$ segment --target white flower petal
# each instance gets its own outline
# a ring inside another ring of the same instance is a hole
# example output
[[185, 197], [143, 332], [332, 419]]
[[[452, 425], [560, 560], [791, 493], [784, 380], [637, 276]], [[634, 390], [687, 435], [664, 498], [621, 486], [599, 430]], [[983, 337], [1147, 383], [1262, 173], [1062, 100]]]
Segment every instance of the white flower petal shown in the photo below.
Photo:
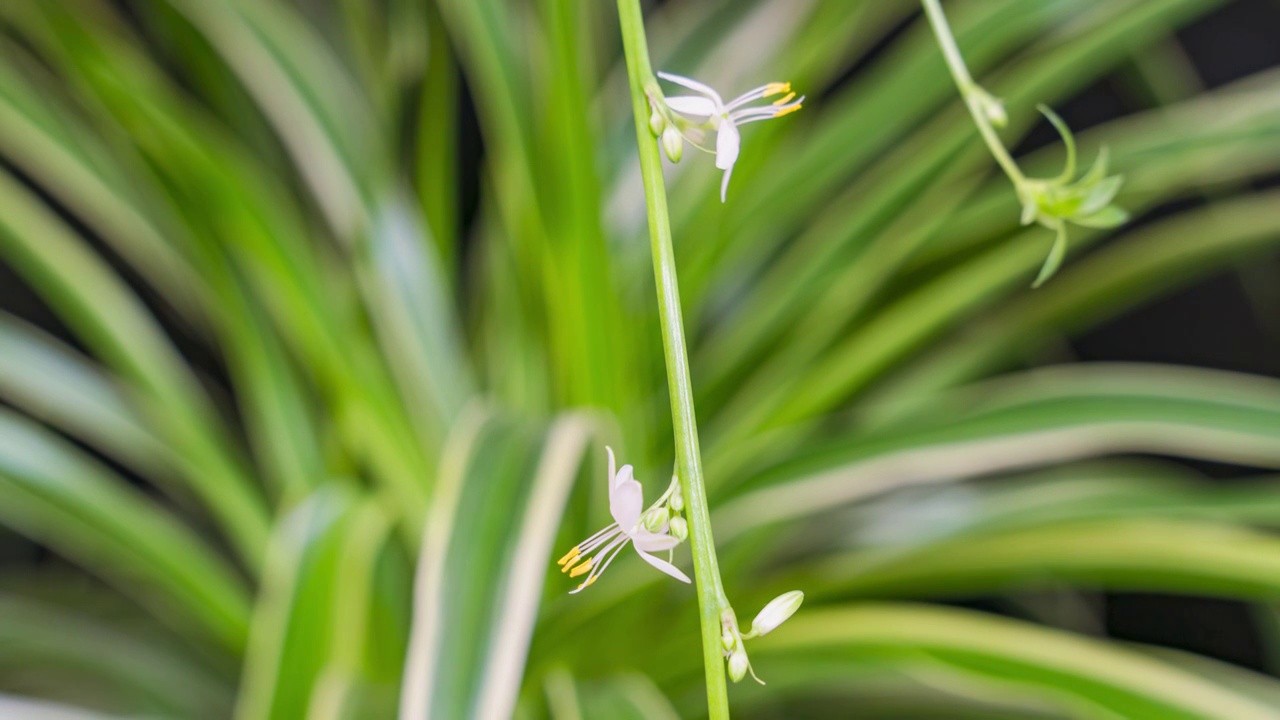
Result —
[[642, 489], [640, 483], [634, 480], [629, 480], [622, 483], [617, 484], [610, 498], [610, 513], [625, 534], [629, 535], [633, 534], [640, 518], [643, 502]]
[[689, 96], [676, 96], [665, 98], [665, 102], [671, 110], [687, 115], [692, 115], [702, 117], [708, 117], [717, 113], [717, 107], [713, 100], [705, 97]]
[[635, 482], [633, 466], [628, 463], [618, 470], [616, 474], [612, 476], [611, 485], [611, 490], [620, 486], [624, 483], [630, 481]]
[[722, 122], [717, 132], [716, 155], [716, 167], [723, 170], [731, 169], [738, 158], [740, 150], [740, 135], [733, 123], [726, 120]]
[[614, 484], [614, 479], [616, 475], [616, 462], [614, 453], [610, 447], [606, 446], [608, 457], [608, 486], [611, 491]]
[[723, 101], [720, 95], [712, 88], [704, 84], [687, 77], [665, 72], [658, 72], [657, 74], [660, 78], [706, 95], [714, 101], [717, 109], [723, 107]]
[[691, 583], [691, 580], [681, 571], [669, 562], [653, 556], [637, 547], [636, 551], [646, 562], [668, 575], [676, 579], [686, 583]]
[[680, 541], [671, 535], [655, 533], [642, 530], [642, 531], [633, 536], [633, 542], [638, 550], [649, 552], [656, 552], [669, 550], [677, 546]]
[[721, 196], [722, 203], [726, 202], [727, 196], [727, 191], [732, 171], [731, 167], [725, 170], [722, 181]]

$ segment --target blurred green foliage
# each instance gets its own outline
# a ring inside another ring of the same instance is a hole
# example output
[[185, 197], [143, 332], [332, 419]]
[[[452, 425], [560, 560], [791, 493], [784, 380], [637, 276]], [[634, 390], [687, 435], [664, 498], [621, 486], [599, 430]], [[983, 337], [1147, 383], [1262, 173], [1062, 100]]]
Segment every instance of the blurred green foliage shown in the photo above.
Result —
[[[5, 573], [0, 590], [0, 715], [16, 717], [457, 718], [698, 717], [703, 704], [694, 594], [628, 563], [578, 597], [553, 573], [553, 554], [603, 517], [601, 440], [622, 448], [652, 491], [667, 484], [673, 447], [618, 23], [611, 4], [557, 0], [16, 0], [0, 4], [0, 259], [43, 299], [73, 343], [0, 313], [0, 523], [66, 560]], [[1280, 171], [1280, 75], [1270, 71], [1206, 93], [1159, 59], [1177, 51], [1175, 30], [1223, 4], [1214, 0], [956, 0], [946, 8], [973, 74], [1008, 105], [1010, 141], [1029, 131], [1037, 101], [1056, 105], [1117, 70], [1149, 90], [1149, 109], [1078, 133], [1083, 156], [1108, 146], [1132, 228], [1072, 230], [1071, 257], [1043, 289], [1028, 288], [1053, 238], [1019, 225], [1020, 207], [970, 124], [917, 4], [906, 0], [668, 0], [647, 17], [655, 66], [734, 88], [787, 79], [811, 98], [794, 122], [753, 125], [723, 207], [713, 164], [686, 161], [670, 169], [671, 206], [710, 495], [729, 593], [754, 609], [782, 590], [804, 589], [806, 606], [751, 656], [769, 686], [732, 688], [736, 716], [1275, 718], [1280, 685], [1258, 673], [1100, 638], [1087, 593], [1100, 589], [1153, 590], [1247, 600], [1271, 609], [1280, 593], [1280, 486], [1270, 479], [1218, 488], [1171, 461], [1116, 459], [1137, 453], [1280, 469], [1280, 381], [1192, 369], [1087, 365], [1025, 370], [1043, 348], [1162, 293], [1277, 250], [1280, 198], [1247, 182]], [[1005, 619], [918, 601], [966, 596], [1025, 598], [1029, 592], [1053, 602], [1021, 604]], [[460, 158], [465, 84], [475, 105], [484, 157]], [[1051, 177], [1063, 154], [1056, 146], [1018, 159], [1030, 176]], [[475, 216], [460, 211], [464, 180], [479, 169]]]

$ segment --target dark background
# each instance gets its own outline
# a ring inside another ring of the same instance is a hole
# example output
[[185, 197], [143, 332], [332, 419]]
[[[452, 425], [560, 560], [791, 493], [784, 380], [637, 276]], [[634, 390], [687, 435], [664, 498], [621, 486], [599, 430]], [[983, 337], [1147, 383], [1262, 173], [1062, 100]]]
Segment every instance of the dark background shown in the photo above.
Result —
[[[1280, 257], [1273, 257], [1208, 278], [1196, 285], [1140, 306], [1070, 341], [1066, 347], [1055, 350], [1058, 360], [1159, 362], [1240, 371], [1280, 378]], [[1258, 635], [1272, 631], [1271, 609], [1218, 599], [1110, 592], [1084, 598], [1111, 637], [1191, 651], [1251, 668], [1280, 674], [1280, 663], [1265, 657]], [[1182, 30], [1177, 41], [1204, 88], [1213, 88], [1267, 68], [1280, 67], [1280, 3], [1276, 0], [1237, 0]], [[1134, 68], [1123, 68], [1057, 109], [1072, 129], [1080, 130], [1150, 106], [1152, 98], [1143, 96]], [[10, 269], [0, 263], [0, 308], [37, 324], [73, 344], [77, 344], [40, 300]], [[23, 567], [55, 565], [61, 561], [29, 543], [0, 531], [0, 574]], [[176, 337], [182, 352], [204, 372], [213, 388], [226, 387], [224, 370], [218, 360], [192, 338]], [[459, 149], [463, 167], [475, 167], [483, 152], [473, 113], [464, 107], [462, 142]], [[1038, 601], [1033, 597], [1017, 605], [995, 600], [968, 600], [964, 605], [1015, 615]], [[1225, 483], [1249, 470], [1245, 468], [1199, 464], [1196, 469]], [[463, 219], [473, 214], [477, 193], [475, 173], [459, 192]], [[1017, 150], [1024, 151], [1059, 141], [1043, 123]], [[1280, 177], [1255, 182], [1256, 186], [1280, 185]]]

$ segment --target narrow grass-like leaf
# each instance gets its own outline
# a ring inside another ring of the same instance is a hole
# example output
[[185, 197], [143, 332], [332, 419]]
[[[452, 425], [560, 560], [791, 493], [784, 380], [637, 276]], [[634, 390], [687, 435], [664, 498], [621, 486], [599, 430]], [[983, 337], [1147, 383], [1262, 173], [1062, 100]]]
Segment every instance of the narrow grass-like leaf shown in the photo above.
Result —
[[[551, 568], [551, 548], [562, 509], [586, 444], [591, 425], [583, 417], [568, 417], [555, 424], [547, 437], [495, 418], [488, 418], [476, 412], [468, 415], [448, 447], [441, 470], [432, 520], [428, 520], [417, 576], [414, 623], [400, 712], [402, 720], [454, 715], [496, 719], [510, 716], [515, 705], [518, 683], [544, 579]], [[515, 508], [523, 508], [519, 523], [510, 522]]]
[[9, 403], [69, 434], [83, 440], [147, 476], [153, 477], [172, 471], [174, 462], [170, 448], [150, 429], [113, 378], [68, 347], [34, 327], [12, 316], [0, 314], [0, 395]]
[[0, 713], [10, 717], [32, 720], [128, 720], [121, 716], [93, 711], [51, 701], [6, 694], [0, 694]]
[[208, 505], [247, 564], [256, 568], [267, 529], [264, 503], [230, 449], [198, 382], [136, 296], [59, 221], [11, 178], [0, 176], [0, 204], [6, 210], [0, 214], [0, 250], [25, 273], [84, 340], [145, 393], [145, 411], [154, 423], [158, 421], [194, 472], [188, 475], [194, 492]]
[[[951, 597], [973, 594], [988, 594], [1059, 583], [1112, 590], [1169, 592], [1240, 599], [1274, 599], [1280, 596], [1280, 542], [1263, 533], [1206, 523], [1136, 520], [1051, 523], [1042, 527], [990, 532], [912, 548], [859, 551], [849, 556], [816, 562], [802, 572], [833, 580], [827, 587], [834, 593], [873, 597]], [[814, 587], [815, 594], [826, 592], [824, 584]]]
[[[207, 671], [185, 658], [87, 618], [77, 617], [31, 600], [0, 594], [0, 645], [6, 649], [0, 660], [0, 667], [10, 671], [25, 670], [49, 676], [46, 691], [58, 692], [58, 683], [97, 686], [124, 707], [142, 707], [168, 716], [212, 719], [225, 717], [230, 709], [232, 688], [209, 677]], [[0, 716], [19, 718], [39, 717], [23, 713], [6, 714], [0, 701]]]
[[1193, 389], [1181, 397], [1178, 385], [1152, 387], [1099, 389], [1092, 395], [1060, 395], [955, 415], [933, 414], [915, 424], [887, 427], [853, 443], [845, 442], [767, 474], [762, 482], [771, 485], [721, 504], [716, 526], [728, 534], [781, 519], [792, 519], [898, 487], [955, 480], [1051, 463], [1125, 452], [1159, 453], [1265, 466], [1280, 465], [1280, 450], [1272, 440], [1280, 419], [1276, 408], [1205, 397]]
[[1066, 693], [1121, 717], [1260, 719], [1274, 717], [1274, 709], [1247, 696], [1229, 690], [1183, 670], [1124, 649], [1019, 622], [961, 610], [904, 605], [870, 604], [845, 608], [814, 610], [799, 614], [781, 631], [761, 640], [752, 657], [762, 664], [771, 654], [816, 652], [825, 648], [857, 653], [868, 662], [909, 661], [922, 653], [968, 672], [1041, 688], [1055, 694]]
[[208, 639], [235, 653], [243, 649], [248, 623], [248, 592], [235, 572], [198, 537], [128, 487], [128, 483], [25, 419], [7, 412], [0, 413], [0, 485], [0, 521], [71, 558], [191, 635]]
[[[373, 606], [367, 594], [375, 591], [376, 585], [368, 580], [374, 576], [378, 550], [390, 527], [375, 504], [341, 488], [329, 486], [316, 491], [292, 511], [279, 527], [269, 554], [263, 596], [255, 610], [241, 691], [234, 715], [239, 720], [326, 717], [321, 711], [340, 712], [361, 676], [367, 628]], [[365, 580], [348, 589], [345, 584], [359, 579]]]

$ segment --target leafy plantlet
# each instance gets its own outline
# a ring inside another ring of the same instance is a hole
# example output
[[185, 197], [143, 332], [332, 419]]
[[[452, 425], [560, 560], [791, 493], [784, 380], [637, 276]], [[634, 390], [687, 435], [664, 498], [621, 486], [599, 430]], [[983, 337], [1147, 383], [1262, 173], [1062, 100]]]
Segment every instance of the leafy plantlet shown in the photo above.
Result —
[[1023, 226], [1036, 222], [1054, 231], [1055, 237], [1049, 253], [1032, 285], [1037, 289], [1057, 272], [1065, 257], [1067, 246], [1067, 222], [1093, 228], [1114, 228], [1128, 221], [1128, 213], [1112, 203], [1122, 184], [1122, 176], [1107, 176], [1107, 149], [1103, 148], [1089, 171], [1076, 180], [1076, 147], [1073, 135], [1063, 120], [1045, 105], [1037, 106], [1062, 137], [1066, 150], [1066, 160], [1063, 172], [1055, 178], [1045, 179], [1028, 178], [1021, 170], [993, 129], [1007, 125], [1007, 115], [1003, 103], [973, 80], [964, 62], [938, 0], [923, 0], [924, 8], [938, 40], [949, 69], [982, 137], [998, 163], [1012, 182], [1023, 209], [1021, 219]]
[[1023, 208], [1021, 221], [1024, 226], [1037, 222], [1055, 231], [1054, 244], [1033, 285], [1037, 288], [1055, 274], [1064, 259], [1067, 242], [1066, 222], [1092, 228], [1111, 228], [1119, 226], [1128, 220], [1128, 213], [1112, 203], [1123, 181], [1122, 175], [1107, 176], [1108, 150], [1102, 148], [1089, 171], [1078, 179], [1073, 180], [1076, 168], [1076, 147], [1073, 135], [1063, 120], [1046, 105], [1037, 106], [1062, 137], [1067, 155], [1064, 171], [1058, 176], [1050, 179], [1023, 178], [1014, 184]]

